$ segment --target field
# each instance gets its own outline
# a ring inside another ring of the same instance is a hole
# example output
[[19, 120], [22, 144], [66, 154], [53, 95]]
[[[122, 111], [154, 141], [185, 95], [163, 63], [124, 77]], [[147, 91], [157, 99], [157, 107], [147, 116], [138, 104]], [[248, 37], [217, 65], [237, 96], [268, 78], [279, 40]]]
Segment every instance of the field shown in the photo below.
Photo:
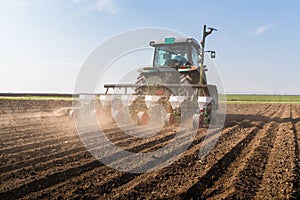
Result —
[[[157, 171], [137, 174], [121, 172], [107, 167], [91, 156], [79, 139], [72, 118], [66, 113], [64, 108], [71, 106], [71, 101], [57, 100], [9, 100], [1, 99], [0, 106], [0, 199], [145, 199], [269, 199], [283, 199], [300, 198], [300, 151], [300, 104], [290, 103], [231, 104], [227, 105], [227, 114], [224, 128], [216, 145], [207, 156], [199, 160], [198, 151], [203, 144], [206, 129], [202, 128], [198, 132], [191, 146], [180, 158], [170, 165]], [[169, 130], [155, 137], [141, 140], [131, 137], [125, 137], [117, 127], [111, 127], [106, 130], [106, 134], [111, 136], [113, 142], [121, 147], [137, 152], [145, 152], [152, 151], [163, 146], [171, 140], [174, 132]], [[213, 134], [208, 136], [214, 138]]]
[[298, 95], [237, 95], [227, 94], [226, 97], [226, 101], [229, 103], [300, 103], [300, 96]]

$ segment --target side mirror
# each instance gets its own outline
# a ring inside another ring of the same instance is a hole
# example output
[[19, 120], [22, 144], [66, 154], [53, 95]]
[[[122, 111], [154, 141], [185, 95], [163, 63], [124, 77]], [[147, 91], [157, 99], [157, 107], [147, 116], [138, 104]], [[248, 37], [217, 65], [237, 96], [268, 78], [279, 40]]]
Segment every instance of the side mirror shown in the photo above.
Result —
[[212, 51], [210, 52], [210, 56], [213, 60], [216, 56], [216, 52], [215, 51]]

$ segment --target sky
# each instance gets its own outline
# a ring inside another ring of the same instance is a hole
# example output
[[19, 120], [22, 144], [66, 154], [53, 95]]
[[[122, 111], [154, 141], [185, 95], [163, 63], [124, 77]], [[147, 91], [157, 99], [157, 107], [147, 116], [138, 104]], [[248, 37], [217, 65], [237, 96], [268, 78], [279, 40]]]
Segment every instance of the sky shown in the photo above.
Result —
[[148, 1], [144, 0], [0, 0], [0, 92], [32, 92], [55, 93], [72, 93], [79, 72], [83, 64], [90, 54], [101, 44], [121, 32], [144, 27], [157, 27], [171, 29], [200, 40], [202, 35], [202, 29], [204, 24], [215, 27], [219, 30], [207, 38], [207, 49], [214, 49], [217, 53], [214, 63], [223, 81], [225, 93], [287, 94], [300, 94], [300, 58], [299, 54], [300, 34], [300, 1], [294, 1], [254, 0], [250, 1], [230, 0], [226, 1], [178, 0], [167, 1], [155, 0]]

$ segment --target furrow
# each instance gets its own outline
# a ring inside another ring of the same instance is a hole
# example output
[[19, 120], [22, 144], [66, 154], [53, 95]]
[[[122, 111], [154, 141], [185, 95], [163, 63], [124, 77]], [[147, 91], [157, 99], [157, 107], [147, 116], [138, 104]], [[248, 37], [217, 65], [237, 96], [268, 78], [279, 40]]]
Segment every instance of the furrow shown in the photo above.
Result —
[[[172, 185], [176, 184], [182, 185], [182, 188], [186, 184], [191, 184], [190, 181], [197, 179], [199, 174], [204, 169], [199, 169], [200, 166], [204, 167], [206, 158], [199, 159], [199, 150], [204, 149], [210, 145], [209, 142], [214, 142], [212, 141], [218, 140], [219, 134], [215, 133], [208, 138], [207, 137], [208, 141], [205, 141], [200, 137], [197, 142], [176, 161], [168, 166], [159, 171], [155, 171], [151, 173], [147, 173], [120, 188], [115, 189], [111, 197], [113, 198], [117, 197], [126, 198], [134, 198], [138, 190], [141, 196], [148, 194], [160, 194], [159, 198], [171, 198], [163, 195], [168, 192], [168, 188], [172, 188]], [[220, 146], [224, 142], [224, 137], [228, 137], [235, 140], [239, 134], [240, 130], [239, 126], [235, 126], [226, 129], [222, 131], [220, 139], [216, 146]], [[169, 191], [169, 195], [173, 192]], [[213, 151], [217, 148], [215, 148], [211, 151]], [[144, 182], [145, 179], [148, 182]]]
[[294, 190], [294, 191], [293, 195], [294, 199], [300, 199], [300, 111], [300, 104], [294, 104], [291, 115], [292, 115], [293, 125], [294, 134], [295, 144], [295, 148], [296, 158], [294, 161], [296, 169], [295, 172], [295, 182], [293, 186]]
[[[147, 193], [159, 194], [159, 191], [155, 192], [153, 191], [155, 190], [150, 188], [154, 186], [159, 184], [158, 183], [162, 180], [166, 181], [157, 177], [156, 174], [151, 174], [151, 178], [146, 174], [147, 183], [142, 183], [143, 179], [139, 177], [119, 188], [122, 188], [120, 189], [116, 189], [116, 190], [113, 194], [115, 195], [109, 195], [114, 198], [115, 196], [125, 198], [134, 198], [137, 193], [138, 193], [137, 190], [140, 191], [141, 184], [145, 184], [145, 185], [141, 187], [147, 188], [148, 192]], [[197, 157], [198, 153], [199, 152], [196, 153], [197, 150], [193, 149], [195, 150], [190, 150], [190, 154], [192, 154], [192, 160], [186, 159], [180, 159], [185, 161], [181, 162], [176, 162], [179, 166], [186, 167], [190, 170], [190, 166], [193, 166]], [[178, 170], [176, 169], [170, 169], [167, 166], [166, 171], [168, 172], [167, 177], [173, 177], [174, 173]], [[169, 184], [179, 183], [178, 182], [177, 180], [181, 180], [182, 178], [182, 173], [181, 176], [177, 178], [174, 178]], [[189, 182], [188, 180], [186, 181], [182, 180], [184, 181], [179, 181], [182, 183]], [[275, 114], [272, 112], [268, 114], [270, 115]], [[162, 192], [162, 194], [167, 192], [165, 191], [160, 191]], [[169, 194], [173, 192], [174, 194], [174, 191], [169, 191]], [[224, 134], [229, 136], [230, 137], [231, 134]], [[246, 127], [253, 127], [248, 125], [247, 125]], [[163, 174], [163, 172], [159, 172], [159, 174]], [[168, 198], [164, 196], [160, 198]], [[236, 136], [232, 139], [236, 139], [237, 135]], [[234, 131], [233, 131], [233, 133], [238, 134]], [[173, 173], [170, 174], [171, 170]], [[244, 134], [242, 134], [237, 136], [240, 136]], [[158, 189], [159, 190], [157, 187], [155, 191]], [[195, 172], [196, 174], [199, 172]], [[188, 156], [184, 157], [187, 158]], [[142, 194], [139, 195], [143, 195], [143, 192]], [[171, 185], [170, 188], [172, 188]], [[166, 189], [168, 188], [163, 188]]]
[[[82, 154], [84, 155], [78, 155], [74, 156], [75, 162], [70, 159], [70, 160], [66, 162], [71, 164], [69, 165], [73, 168], [68, 168], [68, 166], [62, 166], [62, 168], [67, 168], [68, 170], [72, 169], [76, 172], [74, 176], [81, 174], [81, 170], [79, 169], [84, 168], [88, 165], [94, 163], [94, 161], [88, 161], [90, 156], [86, 155]], [[12, 189], [7, 189], [6, 187], [6, 192], [1, 193], [0, 195], [7, 196], [15, 194], [15, 195], [20, 196], [27, 194], [33, 191], [29, 190], [25, 190], [25, 188], [31, 188], [32, 185], [36, 185], [37, 183], [41, 184], [40, 180], [44, 180], [46, 178], [39, 178], [39, 179], [28, 183], [24, 182], [19, 184], [20, 186], [16, 188]], [[43, 184], [45, 185], [37, 188], [35, 187], [37, 189], [43, 189], [51, 186], [53, 182], [52, 177], [56, 177], [58, 173], [59, 174], [63, 172], [64, 171], [59, 170], [59, 166], [56, 166], [55, 169], [56, 173], [52, 174], [46, 173], [43, 170], [43, 174], [47, 174], [47, 179], [48, 177], [52, 180], [47, 184]], [[126, 149], [128, 151], [133, 149], [137, 147], [134, 143], [131, 147]], [[85, 161], [81, 160], [81, 156], [89, 158]], [[49, 168], [49, 165], [45, 165], [44, 163], [42, 168], [48, 166]], [[84, 165], [80, 165], [80, 162], [81, 163], [88, 163]], [[67, 176], [66, 179], [72, 178], [73, 177]], [[59, 159], [64, 162], [66, 161], [63, 159]], [[36, 176], [35, 174], [35, 178], [38, 178], [37, 174]], [[26, 185], [28, 186], [24, 188], [25, 184]], [[139, 144], [142, 146], [145, 144]], [[148, 145], [143, 146], [146, 148], [147, 146]], [[77, 167], [73, 167], [72, 165], [73, 165]], [[80, 173], [78, 173], [78, 169], [79, 171]], [[86, 172], [88, 171], [82, 170]], [[31, 168], [27, 169], [30, 170]], [[75, 165], [79, 165], [79, 166], [77, 166]], [[114, 155], [109, 155], [112, 156]]]
[[294, 162], [296, 158], [295, 151], [296, 153], [295, 137], [292, 123], [280, 124], [279, 129], [277, 133], [273, 148], [268, 161], [259, 190], [256, 195], [254, 199], [291, 199], [294, 192], [295, 172], [296, 168]]
[[[46, 168], [57, 163], [59, 163], [63, 162], [63, 160], [67, 159], [72, 160], [76, 160], [76, 158], [81, 156], [81, 154], [86, 152], [85, 148], [83, 149], [82, 148], [82, 144], [78, 143], [77, 145], [71, 143], [73, 147], [75, 146], [79, 146], [79, 148], [75, 149], [71, 150], [76, 152], [78, 149], [82, 149], [83, 150], [82, 151], [74, 155], [75, 156], [62, 154], [64, 157], [61, 158], [57, 157], [55, 157], [60, 159], [54, 159], [49, 161], [48, 163], [47, 156], [41, 157], [39, 159], [35, 159], [38, 165], [33, 167], [31, 162], [26, 162], [32, 165], [29, 168], [24, 168], [19, 170], [10, 172], [11, 173], [4, 174], [1, 176], [2, 180], [5, 180], [10, 178], [10, 176], [18, 176], [19, 180], [20, 179], [27, 174], [25, 172], [24, 174], [24, 169], [28, 171], [34, 171], [35, 174], [40, 171], [42, 171]], [[105, 142], [102, 142], [101, 144], [96, 141], [89, 143], [89, 146], [85, 146], [89, 149], [100, 145], [105, 145]], [[124, 138], [116, 138], [114, 139], [115, 145], [118, 145], [117, 139], [119, 139], [119, 143], [123, 143], [125, 141], [121, 140]], [[8, 169], [13, 170], [7, 166], [2, 167], [4, 168], [0, 168], [2, 170]], [[19, 165], [24, 167], [25, 164], [21, 162]], [[132, 150], [136, 149], [136, 147], [132, 144], [130, 144], [134, 146]], [[142, 144], [140, 149], [145, 148]], [[149, 146], [152, 142], [148, 142]], [[43, 160], [47, 161], [43, 163]], [[38, 162], [38, 160], [40, 161], [42, 162]], [[127, 139], [130, 140], [131, 138]], [[45, 148], [41, 149], [44, 150], [44, 149]]]
[[[221, 193], [226, 190], [233, 190], [231, 185], [235, 182], [236, 178], [241, 172], [244, 166], [238, 166], [242, 163], [246, 163], [255, 152], [254, 150], [261, 140], [265, 139], [264, 130], [267, 129], [267, 130], [272, 129], [273, 123], [264, 125], [262, 128], [264, 122], [260, 122], [255, 129], [246, 136], [246, 142], [239, 143], [233, 147], [229, 154], [226, 154], [220, 162], [212, 167], [212, 169], [202, 178], [183, 195], [186, 198], [192, 197], [195, 198], [207, 198]], [[277, 116], [282, 110], [277, 110], [276, 112], [264, 113], [270, 116], [271, 118]], [[235, 175], [232, 176], [232, 180], [228, 181], [229, 176], [230, 172]], [[282, 106], [279, 107], [283, 110]], [[232, 184], [228, 184], [229, 181]]]

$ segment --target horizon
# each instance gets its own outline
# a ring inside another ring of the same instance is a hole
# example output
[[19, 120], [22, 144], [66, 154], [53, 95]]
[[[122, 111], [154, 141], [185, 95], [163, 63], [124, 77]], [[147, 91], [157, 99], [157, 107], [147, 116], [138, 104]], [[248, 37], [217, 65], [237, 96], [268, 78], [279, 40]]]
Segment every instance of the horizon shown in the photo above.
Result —
[[[13, 95], [20, 96], [41, 96], [61, 96], [78, 95], [82, 94], [80, 93], [51, 93], [33, 92], [0, 92], [0, 96], [15, 96]], [[259, 93], [219, 93], [219, 95], [244, 95], [265, 96], [300, 96], [300, 94], [283, 94]], [[106, 93], [94, 93], [90, 95], [101, 95]], [[118, 95], [117, 93], [116, 95]]]

